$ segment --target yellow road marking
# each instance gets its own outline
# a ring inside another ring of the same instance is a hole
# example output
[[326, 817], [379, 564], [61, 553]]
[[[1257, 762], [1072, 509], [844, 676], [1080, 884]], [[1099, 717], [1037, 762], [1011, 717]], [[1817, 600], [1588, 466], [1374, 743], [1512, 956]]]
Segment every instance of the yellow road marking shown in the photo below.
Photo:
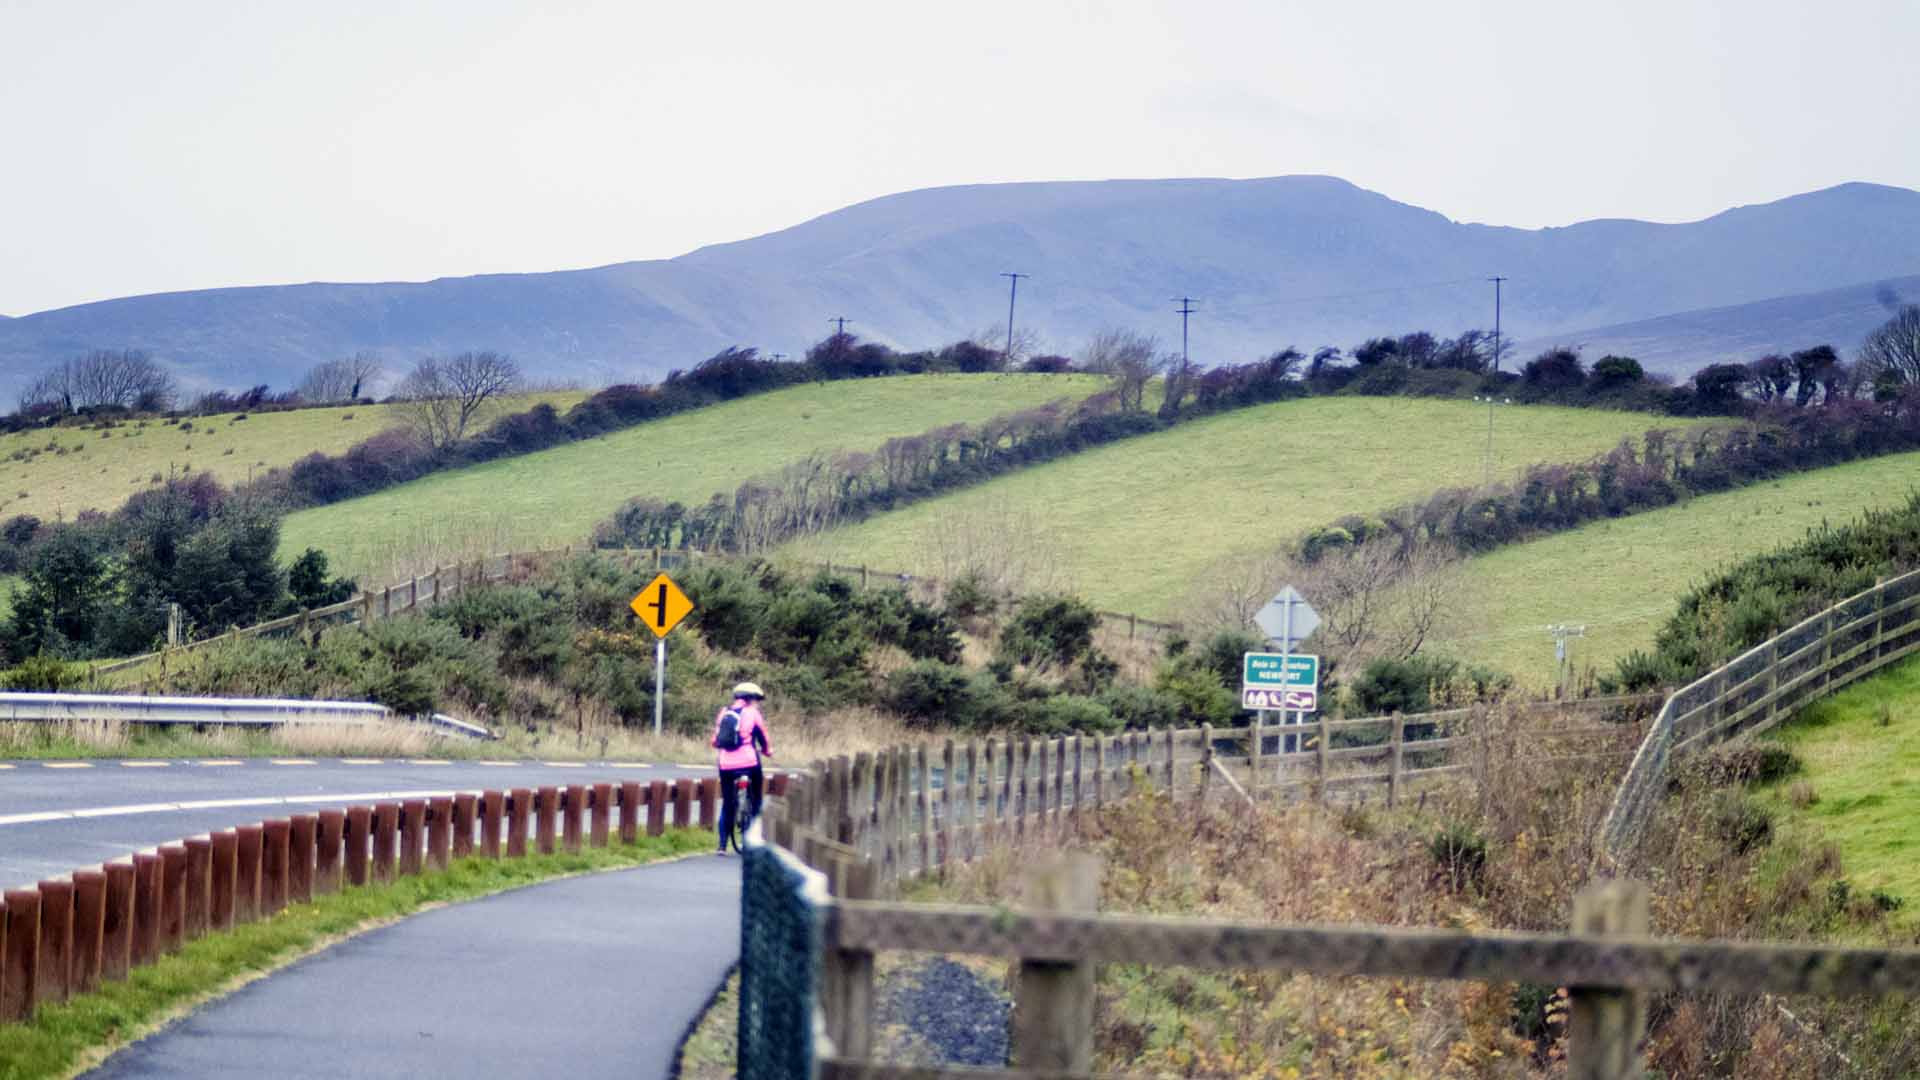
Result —
[[650, 763], [610, 763], [608, 767], [623, 769], [645, 769], [653, 767]]
[[586, 763], [578, 762], [553, 762], [551, 761], [542, 763], [548, 767], [559, 768], [584, 768]]
[[242, 760], [234, 759], [211, 759], [198, 762], [200, 766], [238, 766], [243, 764]]
[[488, 767], [510, 767], [517, 766], [520, 762], [510, 761], [498, 761], [485, 760], [476, 762], [477, 765]]
[[44, 762], [43, 767], [54, 769], [85, 769], [94, 767], [91, 763], [83, 762]]
[[352, 765], [378, 765], [383, 764], [383, 759], [350, 758], [341, 760], [343, 764]]
[[438, 759], [413, 759], [408, 763], [414, 765], [444, 765], [449, 764], [449, 761]]
[[314, 760], [302, 759], [273, 759], [270, 763], [277, 766], [309, 766], [315, 764]]
[[172, 763], [168, 761], [137, 760], [121, 761], [121, 767], [132, 768], [150, 768], [169, 767]]

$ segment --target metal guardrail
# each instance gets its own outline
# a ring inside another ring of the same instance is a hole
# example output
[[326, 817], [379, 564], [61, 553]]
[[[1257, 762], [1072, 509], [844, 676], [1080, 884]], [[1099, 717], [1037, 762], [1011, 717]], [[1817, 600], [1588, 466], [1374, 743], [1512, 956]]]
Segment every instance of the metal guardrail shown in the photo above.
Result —
[[[238, 699], [26, 692], [0, 692], [0, 721], [37, 722], [109, 721], [129, 724], [255, 727], [273, 727], [291, 724], [328, 724], [354, 726], [403, 721], [385, 706], [361, 702], [317, 701], [282, 699]], [[435, 731], [475, 738], [493, 737], [485, 727], [435, 713], [424, 721]]]

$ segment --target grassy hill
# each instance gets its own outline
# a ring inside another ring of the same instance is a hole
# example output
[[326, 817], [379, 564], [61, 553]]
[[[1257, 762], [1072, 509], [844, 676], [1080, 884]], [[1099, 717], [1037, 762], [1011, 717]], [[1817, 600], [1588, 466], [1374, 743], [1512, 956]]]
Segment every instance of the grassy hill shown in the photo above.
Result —
[[1554, 623], [1586, 624], [1587, 636], [1573, 643], [1576, 667], [1605, 670], [1629, 650], [1648, 646], [1657, 627], [1673, 612], [1680, 593], [1720, 565], [1799, 539], [1822, 522], [1838, 524], [1867, 509], [1900, 501], [1920, 482], [1920, 454], [1905, 453], [1802, 474], [1741, 490], [1700, 497], [1680, 505], [1605, 522], [1494, 552], [1464, 564], [1454, 626], [1434, 648], [1515, 673], [1529, 683], [1546, 684], [1555, 676], [1554, 649], [1545, 627]]
[[1068, 396], [1085, 396], [1105, 384], [1092, 376], [982, 375], [943, 374], [812, 384], [687, 413], [567, 446], [436, 475], [362, 498], [296, 513], [285, 524], [282, 550], [292, 555], [312, 545], [328, 552], [337, 568], [378, 581], [471, 553], [584, 543], [594, 524], [635, 495], [697, 503], [813, 451], [871, 450], [887, 439], [954, 422], [974, 422]]
[[[994, 520], [1014, 513], [1043, 527], [1053, 560], [1074, 589], [1106, 608], [1178, 619], [1204, 571], [1225, 557], [1267, 553], [1303, 531], [1347, 514], [1381, 510], [1445, 487], [1480, 483], [1487, 440], [1487, 409], [1469, 402], [1397, 398], [1323, 398], [1279, 403], [1223, 414], [1023, 471], [791, 545], [796, 554], [930, 574], [940, 572], [927, 548], [936, 532], [950, 532], [957, 519]], [[1494, 475], [1542, 460], [1586, 458], [1652, 426], [1680, 423], [1639, 414], [1547, 407], [1500, 407], [1494, 418]]]
[[1804, 764], [1804, 771], [1771, 786], [1766, 798], [1769, 805], [1781, 815], [1789, 832], [1806, 825], [1816, 828], [1819, 839], [1837, 844], [1853, 890], [1864, 896], [1877, 888], [1905, 900], [1898, 915], [1910, 925], [1920, 922], [1920, 796], [1920, 661], [1910, 660], [1813, 706], [1771, 736], [1792, 749]]
[[[104, 430], [68, 427], [0, 435], [0, 519], [26, 513], [48, 520], [70, 519], [83, 510], [113, 511], [132, 494], [162, 480], [171, 471], [209, 471], [226, 484], [247, 480], [252, 474], [288, 464], [314, 451], [336, 453], [402, 421], [393, 405], [359, 405], [347, 407], [193, 417], [179, 425], [161, 420], [135, 420]], [[563, 411], [587, 396], [583, 391], [534, 394], [509, 400], [503, 407], [516, 411], [545, 400]]]

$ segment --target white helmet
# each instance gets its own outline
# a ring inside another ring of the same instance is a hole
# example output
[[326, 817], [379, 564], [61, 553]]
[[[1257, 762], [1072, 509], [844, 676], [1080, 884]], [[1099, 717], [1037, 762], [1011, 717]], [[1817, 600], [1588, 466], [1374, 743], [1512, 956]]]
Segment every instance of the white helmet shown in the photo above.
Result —
[[742, 682], [734, 687], [732, 692], [734, 697], [743, 698], [764, 699], [767, 694], [754, 682]]

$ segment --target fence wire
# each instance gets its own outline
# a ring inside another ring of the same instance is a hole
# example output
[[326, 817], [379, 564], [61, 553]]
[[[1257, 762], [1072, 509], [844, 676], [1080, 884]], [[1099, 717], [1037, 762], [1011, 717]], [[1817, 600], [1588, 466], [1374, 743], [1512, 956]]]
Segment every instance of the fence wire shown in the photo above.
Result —
[[745, 851], [743, 872], [737, 1065], [739, 1080], [809, 1080], [813, 1073], [815, 998], [823, 936], [818, 898], [824, 887], [791, 856], [767, 844], [753, 844]]

